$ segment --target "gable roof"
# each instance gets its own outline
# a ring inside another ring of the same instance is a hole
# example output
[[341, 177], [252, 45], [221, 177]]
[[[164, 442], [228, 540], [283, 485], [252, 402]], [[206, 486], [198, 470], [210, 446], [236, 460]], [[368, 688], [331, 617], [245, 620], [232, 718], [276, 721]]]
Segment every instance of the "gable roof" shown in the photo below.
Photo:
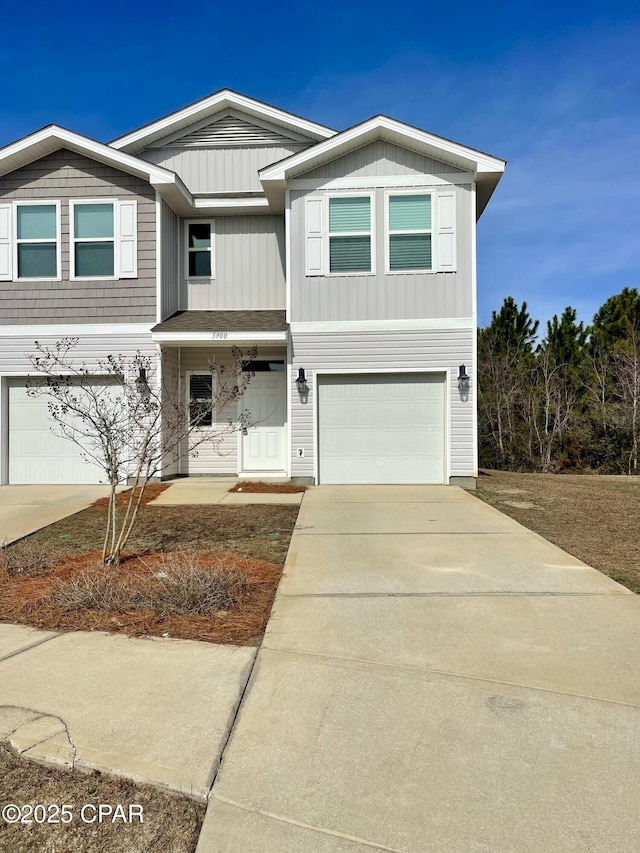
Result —
[[383, 139], [472, 173], [476, 182], [476, 214], [478, 219], [506, 168], [506, 161], [435, 135], [382, 115], [378, 115], [318, 143], [311, 147], [264, 168], [258, 174], [272, 209], [283, 209], [284, 191], [287, 180], [297, 177], [323, 164], [377, 139]]
[[156, 165], [115, 150], [95, 140], [56, 125], [49, 125], [23, 138], [0, 149], [0, 176], [20, 168], [34, 161], [63, 148], [80, 154], [146, 180], [157, 189], [170, 206], [178, 213], [191, 213], [193, 208], [192, 197], [180, 178], [173, 172]]
[[213, 94], [114, 140], [109, 145], [114, 148], [131, 154], [135, 154], [165, 138], [184, 131], [188, 132], [189, 128], [227, 109], [235, 109], [255, 118], [283, 128], [296, 135], [301, 135], [313, 141], [322, 140], [334, 135], [335, 130], [315, 123], [228, 89], [223, 89]]

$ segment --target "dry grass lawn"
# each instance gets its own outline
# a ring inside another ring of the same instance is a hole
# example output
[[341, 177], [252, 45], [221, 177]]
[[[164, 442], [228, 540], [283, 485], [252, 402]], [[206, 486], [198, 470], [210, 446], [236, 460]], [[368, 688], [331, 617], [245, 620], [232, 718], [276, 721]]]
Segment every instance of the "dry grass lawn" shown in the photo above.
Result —
[[621, 476], [531, 474], [486, 470], [480, 472], [477, 490], [474, 494], [557, 545], [635, 592], [640, 594], [640, 537], [638, 533], [638, 522], [640, 518], [640, 478]]
[[[191, 853], [195, 850], [206, 807], [179, 796], [169, 795], [148, 787], [138, 787], [128, 781], [111, 779], [96, 773], [89, 775], [45, 768], [15, 756], [0, 744], [0, 808], [10, 803], [19, 806], [42, 804], [46, 806], [68, 804], [74, 819], [68, 823], [8, 823], [0, 819], [0, 853], [166, 853]], [[130, 805], [142, 805], [143, 823], [82, 822], [81, 809], [86, 804], [85, 816], [89, 820], [96, 815], [98, 804], [123, 805], [127, 815]], [[55, 817], [55, 811], [49, 808], [46, 815]]]

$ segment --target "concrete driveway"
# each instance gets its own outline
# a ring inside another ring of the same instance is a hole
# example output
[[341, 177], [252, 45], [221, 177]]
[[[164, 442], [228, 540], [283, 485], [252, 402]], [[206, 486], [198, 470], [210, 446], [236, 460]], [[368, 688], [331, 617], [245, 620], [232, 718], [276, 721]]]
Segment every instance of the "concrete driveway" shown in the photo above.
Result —
[[445, 487], [319, 487], [305, 494], [274, 611], [210, 799], [198, 853], [363, 853], [372, 849], [408, 853], [536, 853], [551, 850], [555, 853], [636, 853], [640, 848], [640, 821], [637, 810], [640, 781], [640, 598], [463, 491]]
[[78, 512], [86, 508], [99, 498], [108, 496], [110, 487], [98, 485], [0, 485], [0, 544], [12, 542], [41, 528]]

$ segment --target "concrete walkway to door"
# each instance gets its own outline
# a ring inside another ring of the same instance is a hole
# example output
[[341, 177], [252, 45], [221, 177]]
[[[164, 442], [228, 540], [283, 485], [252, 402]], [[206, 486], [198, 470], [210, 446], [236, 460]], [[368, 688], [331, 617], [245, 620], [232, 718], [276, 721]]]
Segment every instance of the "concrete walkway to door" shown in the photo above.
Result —
[[197, 853], [364, 853], [373, 849], [406, 853], [582, 853], [636, 853], [640, 848], [640, 822], [637, 811], [640, 776], [640, 598], [465, 492], [447, 487], [341, 487], [313, 488], [304, 498], [274, 610], [212, 792]]

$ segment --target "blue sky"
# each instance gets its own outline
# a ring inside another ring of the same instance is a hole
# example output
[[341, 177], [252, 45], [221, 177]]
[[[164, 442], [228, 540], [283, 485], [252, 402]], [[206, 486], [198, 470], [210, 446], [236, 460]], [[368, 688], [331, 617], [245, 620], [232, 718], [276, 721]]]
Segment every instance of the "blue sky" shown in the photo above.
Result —
[[484, 326], [507, 294], [528, 302], [532, 315], [543, 323], [570, 303], [587, 323], [604, 300], [625, 286], [640, 287], [640, 60], [640, 8], [634, 2], [497, 2], [493, 3], [344, 2], [268, 4], [242, 3], [94, 2], [90, 3], [2, 0], [0, 146], [47, 124], [57, 123], [105, 142], [221, 88], [229, 87], [340, 130], [380, 112], [508, 160], [507, 172], [478, 226], [479, 323]]

